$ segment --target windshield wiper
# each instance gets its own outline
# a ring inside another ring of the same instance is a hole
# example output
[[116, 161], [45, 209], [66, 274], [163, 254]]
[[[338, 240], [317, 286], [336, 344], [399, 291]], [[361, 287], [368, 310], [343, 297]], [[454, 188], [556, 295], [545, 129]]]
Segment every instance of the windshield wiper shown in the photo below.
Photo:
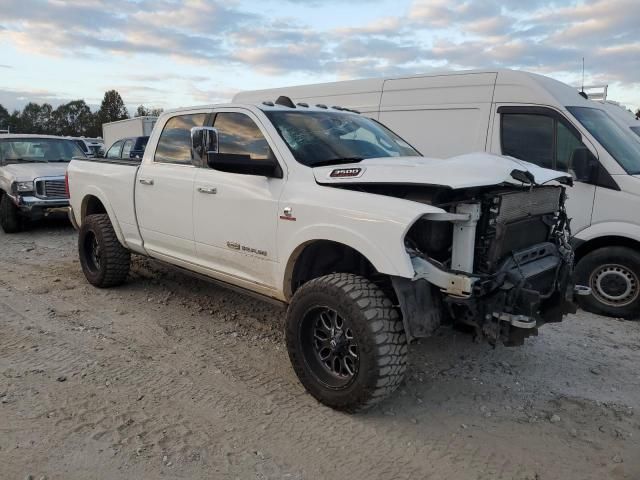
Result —
[[319, 161], [311, 165], [313, 167], [327, 166], [334, 165], [354, 163], [357, 163], [365, 159], [361, 157], [345, 157], [343, 158], [336, 158], [328, 160]]

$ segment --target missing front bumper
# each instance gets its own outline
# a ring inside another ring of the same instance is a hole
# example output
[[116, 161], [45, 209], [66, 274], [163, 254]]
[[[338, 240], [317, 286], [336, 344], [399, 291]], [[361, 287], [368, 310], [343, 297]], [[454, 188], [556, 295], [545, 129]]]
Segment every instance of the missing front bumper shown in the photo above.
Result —
[[403, 315], [405, 330], [409, 339], [428, 336], [446, 319], [474, 327], [477, 335], [486, 339], [492, 344], [521, 345], [526, 337], [537, 334], [537, 329], [545, 323], [561, 321], [564, 316], [577, 310], [574, 300], [575, 288], [571, 281], [572, 266], [553, 243], [545, 243], [536, 245], [510, 256], [493, 275], [468, 275], [458, 272], [450, 272], [420, 256], [413, 256], [412, 261], [416, 274], [412, 280], [396, 278], [393, 282]]

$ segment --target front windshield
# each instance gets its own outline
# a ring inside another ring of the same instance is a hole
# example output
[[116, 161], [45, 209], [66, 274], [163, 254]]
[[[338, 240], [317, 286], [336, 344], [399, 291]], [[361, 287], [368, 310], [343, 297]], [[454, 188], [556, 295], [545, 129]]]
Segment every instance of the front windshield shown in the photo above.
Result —
[[274, 125], [298, 162], [311, 167], [325, 165], [355, 162], [368, 158], [408, 156], [416, 156], [420, 155], [413, 147], [382, 125], [371, 119], [354, 114], [336, 111], [267, 111], [265, 113]]
[[15, 138], [0, 140], [0, 162], [3, 164], [12, 163], [35, 162], [69, 162], [75, 156], [85, 157], [83, 152], [73, 141], [64, 139], [36, 138]]
[[633, 132], [637, 135], [640, 136], [640, 126], [636, 126], [638, 127], [630, 127]]
[[603, 111], [597, 108], [581, 107], [566, 107], [569, 111], [596, 139], [609, 153], [628, 173], [633, 175], [640, 174], [640, 142], [635, 141], [631, 134], [621, 128]]

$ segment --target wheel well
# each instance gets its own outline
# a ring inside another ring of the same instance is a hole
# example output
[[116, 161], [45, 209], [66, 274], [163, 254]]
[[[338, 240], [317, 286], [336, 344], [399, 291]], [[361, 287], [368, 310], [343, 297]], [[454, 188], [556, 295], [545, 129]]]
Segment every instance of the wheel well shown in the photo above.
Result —
[[92, 195], [90, 195], [84, 198], [81, 216], [82, 220], [88, 215], [96, 214], [107, 213], [107, 211], [100, 199]]
[[640, 242], [625, 237], [615, 236], [605, 236], [603, 237], [598, 237], [580, 244], [575, 249], [576, 262], [578, 261], [586, 255], [600, 248], [616, 246], [622, 246], [631, 248], [640, 251]]
[[325, 240], [317, 240], [301, 246], [294, 253], [291, 258], [290, 265], [287, 269], [286, 297], [291, 297], [300, 286], [313, 279], [333, 273], [352, 273], [369, 279], [380, 286], [390, 297], [395, 296], [389, 277], [378, 273], [370, 261], [363, 255], [351, 247], [337, 242]]

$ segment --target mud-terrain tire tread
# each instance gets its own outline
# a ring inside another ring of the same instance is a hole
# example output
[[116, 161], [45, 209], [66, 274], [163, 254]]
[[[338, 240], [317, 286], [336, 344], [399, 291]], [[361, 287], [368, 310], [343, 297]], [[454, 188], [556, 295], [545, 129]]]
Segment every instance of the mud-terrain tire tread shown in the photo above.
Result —
[[[93, 285], [100, 288], [107, 288], [117, 286], [122, 284], [126, 281], [130, 268], [130, 252], [122, 246], [117, 237], [110, 220], [107, 214], [93, 214], [86, 217], [83, 222], [79, 232], [78, 243], [78, 247], [81, 265], [86, 278]], [[100, 244], [102, 252], [102, 264], [100, 270], [97, 274], [93, 274], [87, 267], [83, 244], [87, 231], [93, 231]]]
[[[630, 247], [616, 246], [596, 249], [582, 257], [576, 265], [574, 273], [576, 284], [589, 285], [589, 279], [592, 271], [600, 265], [604, 263], [616, 263], [624, 265], [633, 269], [640, 279], [640, 253]], [[640, 317], [640, 296], [637, 297], [635, 301], [628, 305], [623, 307], [616, 307], [607, 305], [602, 303], [592, 294], [587, 296], [577, 296], [578, 303], [585, 310], [594, 313], [612, 317], [622, 318], [630, 320], [638, 320]]]
[[18, 209], [13, 203], [8, 195], [0, 192], [0, 225], [6, 234], [17, 233], [22, 230], [22, 220], [19, 215]]
[[[290, 359], [296, 374], [307, 391], [320, 402], [335, 409], [353, 413], [366, 410], [392, 394], [403, 381], [407, 363], [408, 347], [402, 321], [398, 311], [379, 287], [364, 277], [346, 273], [336, 273], [314, 279], [306, 283], [297, 290], [287, 311], [287, 346]], [[314, 298], [333, 299], [333, 305], [328, 305], [335, 308], [343, 315], [349, 315], [354, 330], [358, 330], [358, 344], [362, 355], [367, 351], [371, 352], [370, 358], [374, 366], [366, 371], [361, 370], [353, 384], [340, 394], [328, 389], [318, 382], [309, 371], [304, 358], [299, 340], [299, 325], [305, 312], [312, 308]]]

